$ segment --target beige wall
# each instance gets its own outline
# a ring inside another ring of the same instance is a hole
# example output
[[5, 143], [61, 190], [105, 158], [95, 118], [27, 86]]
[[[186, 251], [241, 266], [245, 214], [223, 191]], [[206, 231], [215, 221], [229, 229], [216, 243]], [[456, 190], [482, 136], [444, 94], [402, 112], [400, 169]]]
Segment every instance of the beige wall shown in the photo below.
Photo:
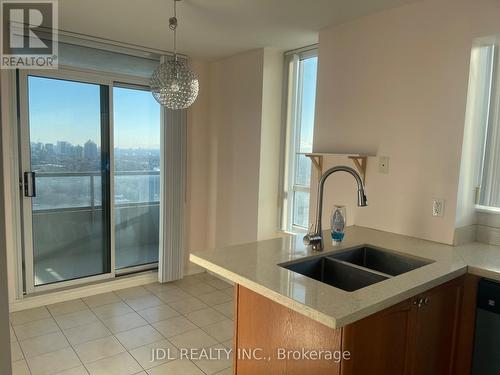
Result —
[[[500, 32], [500, 2], [493, 0], [428, 0], [382, 12], [342, 25], [323, 30], [320, 34], [318, 84], [314, 146], [316, 152], [374, 153], [390, 156], [390, 174], [379, 174], [375, 159], [370, 160], [366, 182], [369, 204], [367, 208], [354, 208], [354, 184], [346, 177], [333, 177], [327, 188], [325, 221], [333, 203], [348, 203], [351, 222], [364, 226], [449, 243], [453, 241], [462, 140], [464, 125], [470, 54], [473, 38]], [[445, 215], [441, 218], [431, 217], [431, 202], [434, 197], [446, 199]]]
[[218, 247], [239, 242], [248, 242], [257, 239], [259, 175], [260, 129], [262, 99], [263, 49], [258, 49], [211, 63], [210, 68], [210, 117], [213, 140], [212, 144], [216, 165], [212, 172], [216, 178], [215, 206], [211, 218], [215, 224], [214, 245]]
[[[209, 73], [208, 64], [202, 61], [191, 61], [193, 70], [198, 74], [200, 89], [198, 97], [194, 104], [187, 112], [187, 136], [188, 140], [187, 153], [187, 189], [186, 196], [188, 210], [187, 208], [186, 222], [187, 248], [196, 250], [206, 248], [208, 240], [209, 226], [209, 206], [210, 188], [209, 184], [210, 172], [210, 127], [208, 115], [209, 103]], [[188, 263], [189, 251], [185, 255], [188, 266], [194, 267]]]
[[279, 146], [280, 138], [283, 53], [268, 48], [255, 50], [212, 62], [193, 61], [193, 66], [200, 78], [200, 95], [188, 112], [189, 141], [188, 162], [188, 215], [187, 234], [189, 251], [196, 251], [276, 236], [278, 224], [278, 208], [277, 204], [279, 167]]

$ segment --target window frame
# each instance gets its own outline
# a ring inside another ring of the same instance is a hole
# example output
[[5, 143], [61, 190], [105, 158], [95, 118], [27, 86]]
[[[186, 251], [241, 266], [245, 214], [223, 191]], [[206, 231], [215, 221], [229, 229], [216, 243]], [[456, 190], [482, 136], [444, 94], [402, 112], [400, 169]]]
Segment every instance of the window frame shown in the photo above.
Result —
[[487, 72], [489, 82], [483, 99], [485, 102], [486, 110], [484, 123], [480, 124], [479, 130], [481, 134], [479, 138], [480, 142], [477, 146], [479, 150], [478, 163], [479, 171], [477, 175], [476, 189], [474, 198], [475, 208], [476, 212], [483, 212], [493, 214], [500, 214], [500, 207], [490, 204], [485, 203], [483, 200], [485, 196], [490, 194], [489, 188], [495, 183], [494, 179], [491, 175], [492, 171], [490, 158], [496, 159], [500, 158], [494, 151], [500, 151], [500, 149], [495, 150], [495, 146], [490, 143], [496, 141], [500, 133], [500, 101], [499, 44], [497, 40], [490, 40], [487, 38], [484, 43], [479, 43], [476, 48], [488, 49], [488, 62], [490, 65]]
[[[17, 76], [18, 134], [18, 170], [19, 176], [30, 164], [30, 157], [29, 142], [23, 141], [29, 139], [28, 90], [28, 77], [33, 76], [93, 84], [99, 85], [107, 88], [109, 109], [108, 114], [107, 138], [109, 150], [109, 160], [110, 166], [114, 166], [114, 137], [113, 88], [117, 86], [148, 90], [149, 86], [149, 80], [145, 78], [97, 71], [90, 69], [79, 68], [60, 64], [58, 70], [17, 70]], [[29, 294], [54, 290], [105, 280], [111, 280], [121, 275], [150, 270], [158, 268], [158, 262], [116, 270], [115, 231], [114, 232], [115, 212], [114, 192], [115, 178], [114, 168], [109, 168], [108, 176], [109, 180], [109, 236], [110, 248], [109, 271], [102, 274], [41, 285], [34, 285], [34, 275], [31, 206], [24, 203], [23, 194], [19, 192], [20, 212], [20, 241], [19, 256], [20, 260], [17, 272], [22, 276], [18, 287], [18, 295]], [[160, 113], [161, 125], [166, 121], [163, 108]]]
[[300, 130], [301, 122], [300, 118], [302, 103], [302, 98], [300, 94], [302, 90], [302, 68], [299, 62], [311, 58], [318, 57], [318, 50], [317, 45], [313, 45], [285, 53], [285, 64], [283, 104], [283, 112], [285, 132], [284, 141], [285, 146], [283, 155], [282, 168], [281, 207], [281, 221], [280, 226], [282, 231], [294, 233], [301, 233], [306, 232], [308, 228], [294, 224], [294, 204], [295, 193], [300, 192], [304, 192], [310, 194], [311, 186], [296, 184], [295, 180], [297, 168], [297, 156], [306, 154], [300, 150]]

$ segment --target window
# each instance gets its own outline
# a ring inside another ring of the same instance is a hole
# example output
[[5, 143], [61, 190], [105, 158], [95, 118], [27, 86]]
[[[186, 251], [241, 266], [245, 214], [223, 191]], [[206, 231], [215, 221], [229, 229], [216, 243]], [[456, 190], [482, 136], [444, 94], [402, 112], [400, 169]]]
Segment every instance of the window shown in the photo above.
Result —
[[28, 124], [26, 144], [29, 138], [29, 151], [25, 155], [25, 162], [35, 174], [36, 195], [31, 200], [31, 206], [28, 206], [31, 230], [34, 284], [39, 285], [101, 274], [108, 270], [110, 264], [109, 249], [110, 239], [109, 226], [105, 224], [109, 215], [108, 197], [109, 173], [104, 167], [109, 161], [108, 145], [102, 135], [108, 133], [109, 125], [100, 115], [108, 110], [102, 103], [108, 100], [107, 87], [97, 84], [35, 76], [28, 76]]
[[288, 63], [287, 112], [287, 154], [285, 170], [283, 222], [282, 228], [289, 231], [299, 231], [306, 230], [309, 222], [309, 202], [310, 196], [311, 162], [305, 155], [312, 152], [316, 87], [317, 63], [317, 50], [309, 50], [305, 52], [288, 54], [287, 59]]
[[59, 68], [55, 70], [22, 69], [8, 73], [17, 91], [6, 96], [10, 122], [6, 138], [17, 141], [9, 143], [10, 155], [8, 169], [11, 173], [9, 188], [19, 199], [9, 201], [13, 214], [14, 258], [19, 260], [16, 269], [16, 292], [18, 296], [102, 281], [137, 272], [158, 269], [158, 277], [163, 282], [176, 280], [182, 276], [184, 243], [182, 233], [185, 187], [186, 153], [186, 111], [173, 111], [159, 105], [149, 92], [150, 77], [161, 61], [157, 51], [135, 45], [112, 45], [107, 41], [69, 33], [59, 43]]
[[469, 95], [468, 111], [471, 119], [480, 131], [480, 163], [476, 201], [479, 208], [500, 209], [500, 89], [500, 77], [498, 63], [498, 45], [487, 45], [474, 48], [471, 61], [471, 73], [473, 68], [477, 70], [469, 90], [473, 95]]
[[[146, 86], [118, 83], [94, 73], [66, 71], [61, 68], [58, 72], [32, 73], [20, 72], [21, 118], [20, 154], [23, 171], [32, 173], [34, 196], [23, 196], [22, 203], [26, 267], [25, 274], [28, 293], [58, 283], [154, 268], [158, 265], [160, 230], [160, 140], [161, 107], [154, 99]], [[30, 185], [25, 177], [25, 186]]]

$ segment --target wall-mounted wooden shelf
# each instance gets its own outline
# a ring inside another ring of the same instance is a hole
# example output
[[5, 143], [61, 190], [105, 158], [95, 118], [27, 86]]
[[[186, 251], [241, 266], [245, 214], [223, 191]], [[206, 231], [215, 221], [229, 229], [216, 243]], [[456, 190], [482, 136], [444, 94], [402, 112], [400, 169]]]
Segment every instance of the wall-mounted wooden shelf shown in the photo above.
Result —
[[312, 162], [318, 173], [318, 180], [323, 173], [323, 168], [324, 162], [323, 158], [327, 156], [346, 156], [353, 161], [355, 167], [361, 176], [364, 183], [365, 179], [367, 164], [367, 160], [369, 156], [376, 156], [374, 155], [364, 155], [360, 154], [356, 155], [350, 154], [326, 153], [308, 153], [304, 155], [311, 159]]

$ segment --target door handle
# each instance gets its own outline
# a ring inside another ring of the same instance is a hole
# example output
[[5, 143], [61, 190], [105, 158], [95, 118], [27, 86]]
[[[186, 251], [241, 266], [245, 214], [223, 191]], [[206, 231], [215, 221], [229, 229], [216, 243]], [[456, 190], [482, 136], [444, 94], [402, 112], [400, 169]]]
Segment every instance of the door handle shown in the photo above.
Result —
[[35, 176], [36, 178], [35, 172], [24, 172], [24, 195], [27, 197], [36, 197], [36, 187]]

